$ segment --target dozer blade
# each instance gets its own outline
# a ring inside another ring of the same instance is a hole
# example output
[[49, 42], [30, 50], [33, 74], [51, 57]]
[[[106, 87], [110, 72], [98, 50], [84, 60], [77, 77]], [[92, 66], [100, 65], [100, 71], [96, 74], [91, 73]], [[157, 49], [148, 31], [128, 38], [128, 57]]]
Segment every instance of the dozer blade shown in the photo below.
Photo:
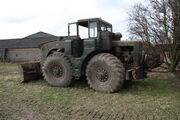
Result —
[[21, 82], [27, 82], [31, 80], [36, 80], [42, 78], [41, 67], [40, 68], [40, 63], [24, 63], [19, 65], [20, 70]]

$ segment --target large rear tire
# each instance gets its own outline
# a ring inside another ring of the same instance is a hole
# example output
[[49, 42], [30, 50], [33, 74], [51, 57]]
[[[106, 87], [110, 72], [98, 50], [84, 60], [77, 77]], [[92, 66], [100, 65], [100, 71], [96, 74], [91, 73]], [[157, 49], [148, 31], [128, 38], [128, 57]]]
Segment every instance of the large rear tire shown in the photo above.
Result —
[[122, 86], [124, 82], [125, 78], [125, 70], [122, 63], [121, 62], [118, 58], [111, 54], [107, 53], [102, 53], [94, 56], [89, 62], [86, 70], [86, 74], [88, 82], [90, 86], [90, 87], [97, 91], [108, 93], [111, 93], [116, 91], [120, 89]]
[[54, 53], [47, 57], [47, 58], [44, 63], [43, 68], [43, 75], [46, 81], [52, 86], [61, 87], [65, 87], [69, 86], [72, 82], [72, 69], [71, 64], [67, 57], [62, 53]]

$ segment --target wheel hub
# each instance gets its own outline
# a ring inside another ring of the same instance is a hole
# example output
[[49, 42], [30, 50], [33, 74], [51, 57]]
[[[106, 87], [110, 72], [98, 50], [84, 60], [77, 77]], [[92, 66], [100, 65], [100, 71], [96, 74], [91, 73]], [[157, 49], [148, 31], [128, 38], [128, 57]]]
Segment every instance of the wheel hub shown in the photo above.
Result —
[[109, 78], [108, 71], [102, 68], [99, 68], [96, 73], [96, 77], [99, 81], [104, 82], [106, 82], [108, 79]]
[[52, 72], [53, 76], [57, 77], [58, 78], [63, 76], [63, 70], [61, 66], [55, 66], [52, 68]]

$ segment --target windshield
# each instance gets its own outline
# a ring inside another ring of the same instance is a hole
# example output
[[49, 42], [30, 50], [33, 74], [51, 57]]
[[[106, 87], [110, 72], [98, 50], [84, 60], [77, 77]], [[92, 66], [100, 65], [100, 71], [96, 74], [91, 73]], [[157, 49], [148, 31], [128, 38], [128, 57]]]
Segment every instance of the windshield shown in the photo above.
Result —
[[103, 23], [101, 23], [101, 31], [107, 31], [112, 32], [112, 27], [107, 25]]

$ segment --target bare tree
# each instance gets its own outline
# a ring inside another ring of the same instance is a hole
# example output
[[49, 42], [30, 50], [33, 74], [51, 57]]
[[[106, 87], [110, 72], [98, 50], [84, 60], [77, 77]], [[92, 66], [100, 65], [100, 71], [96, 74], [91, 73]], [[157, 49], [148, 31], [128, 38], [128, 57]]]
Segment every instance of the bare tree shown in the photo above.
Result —
[[129, 30], [128, 30], [131, 36], [130, 38], [133, 39], [138, 39], [148, 43], [149, 47], [153, 50], [155, 50], [159, 52], [164, 56], [165, 60], [165, 62], [171, 72], [174, 72], [177, 65], [178, 65], [180, 58], [180, 0], [145, 0], [148, 2], [144, 2], [147, 4], [139, 3], [138, 3], [134, 5], [129, 13]]

